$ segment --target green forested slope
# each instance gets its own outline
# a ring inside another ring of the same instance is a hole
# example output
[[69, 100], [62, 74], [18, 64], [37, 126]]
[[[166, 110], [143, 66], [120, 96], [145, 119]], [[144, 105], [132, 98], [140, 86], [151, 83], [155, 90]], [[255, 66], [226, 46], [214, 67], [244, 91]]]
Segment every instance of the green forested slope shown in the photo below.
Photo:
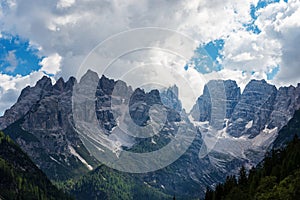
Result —
[[23, 151], [7, 136], [5, 136], [3, 132], [0, 132], [0, 199], [53, 199], [71, 199], [70, 197], [57, 189], [48, 179], [44, 173], [40, 170], [35, 165]]
[[129, 199], [148, 199], [146, 200], [172, 199], [172, 196], [167, 195], [160, 191], [137, 181], [127, 174], [114, 170], [103, 165], [98, 167], [98, 168], [76, 180], [70, 180], [62, 183], [58, 183], [58, 186], [69, 192], [76, 197], [76, 199], [82, 200], [89, 199], [104, 199], [102, 200], [111, 199], [111, 200], [118, 199], [126, 200]]

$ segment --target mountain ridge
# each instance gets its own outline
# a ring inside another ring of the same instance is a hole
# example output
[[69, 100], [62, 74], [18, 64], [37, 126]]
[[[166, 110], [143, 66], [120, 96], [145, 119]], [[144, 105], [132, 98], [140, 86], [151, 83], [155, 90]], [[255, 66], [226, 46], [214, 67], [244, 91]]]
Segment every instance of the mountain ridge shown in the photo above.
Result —
[[[240, 164], [254, 165], [260, 162], [264, 154], [277, 136], [277, 132], [285, 125], [300, 105], [300, 84], [296, 87], [282, 87], [278, 89], [264, 81], [251, 80], [242, 93], [234, 80], [212, 80], [205, 87], [203, 93], [198, 99], [191, 113], [185, 113], [178, 98], [178, 88], [174, 86], [164, 91], [154, 91], [147, 92], [138, 89], [134, 90], [123, 81], [116, 81], [103, 76], [99, 78], [98, 74], [90, 70], [78, 81], [73, 76], [66, 82], [61, 78], [53, 86], [49, 78], [44, 77], [33, 87], [27, 87], [22, 91], [17, 103], [5, 112], [4, 116], [0, 117], [0, 129], [6, 128], [7, 133], [17, 130], [21, 133], [12, 138], [26, 151], [35, 162], [52, 180], [66, 180], [87, 172], [90, 166], [95, 168], [99, 163], [85, 147], [74, 127], [72, 112], [72, 94], [74, 85], [78, 85], [83, 99], [88, 91], [89, 84], [94, 84], [96, 88], [94, 108], [98, 125], [105, 134], [101, 137], [108, 147], [122, 151], [145, 152], [154, 150], [169, 143], [170, 139], [175, 135], [180, 123], [184, 123], [188, 127], [197, 130], [195, 140], [185, 154], [171, 166], [152, 173], [142, 175], [137, 177], [141, 182], [145, 182], [154, 187], [164, 187], [165, 192], [171, 194], [189, 194], [196, 196], [200, 193], [204, 194], [206, 185], [212, 185], [224, 179], [224, 173], [229, 174], [236, 173]], [[129, 113], [135, 124], [143, 126], [149, 122], [149, 110], [153, 103], [165, 106], [168, 114], [166, 123], [154, 138], [138, 139], [118, 133], [112, 141], [110, 137], [115, 128], [119, 126], [119, 120], [123, 111], [120, 106], [124, 102], [129, 105]], [[190, 184], [203, 189], [188, 191], [178, 179], [187, 180]], [[25, 141], [22, 137], [26, 132], [34, 136], [38, 141]], [[37, 153], [36, 149], [42, 149], [42, 154]], [[115, 146], [116, 142], [121, 142], [121, 146]], [[115, 107], [111, 107], [113, 101]], [[18, 120], [18, 124], [13, 124]]]

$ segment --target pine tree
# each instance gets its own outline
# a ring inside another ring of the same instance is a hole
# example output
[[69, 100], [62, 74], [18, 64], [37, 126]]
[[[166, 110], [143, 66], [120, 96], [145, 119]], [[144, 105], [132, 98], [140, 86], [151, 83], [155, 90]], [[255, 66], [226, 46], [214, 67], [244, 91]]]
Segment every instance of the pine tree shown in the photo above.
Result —
[[244, 166], [242, 166], [239, 173], [239, 177], [238, 184], [242, 186], [246, 185], [247, 183], [247, 175], [246, 170]]
[[205, 200], [213, 200], [214, 193], [213, 189], [212, 191], [209, 187], [207, 187], [205, 196]]

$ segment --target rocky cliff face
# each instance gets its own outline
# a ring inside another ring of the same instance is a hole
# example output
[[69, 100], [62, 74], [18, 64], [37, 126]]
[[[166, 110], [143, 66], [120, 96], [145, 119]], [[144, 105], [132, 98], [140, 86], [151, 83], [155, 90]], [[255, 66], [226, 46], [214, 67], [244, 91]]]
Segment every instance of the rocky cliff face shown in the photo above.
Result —
[[267, 128], [272, 129], [275, 127], [279, 127], [279, 129], [285, 125], [286, 125], [289, 119], [293, 116], [294, 112], [300, 108], [300, 84], [298, 84], [297, 87], [292, 86], [279, 88], [277, 92], [276, 98], [274, 101], [273, 109], [271, 114], [270, 117], [270, 121]]
[[[276, 87], [268, 84], [263, 80], [262, 81], [252, 80], [247, 85], [244, 90], [240, 100], [236, 106], [229, 121], [229, 125], [227, 131], [231, 135], [235, 137], [239, 137], [243, 135], [249, 136], [249, 138], [253, 138], [259, 134], [265, 127], [266, 124], [269, 123], [270, 118], [269, 118], [272, 111], [276, 96], [277, 92]], [[252, 124], [252, 126], [249, 125]]]
[[165, 90], [160, 93], [162, 103], [170, 108], [175, 110], [179, 112], [183, 111], [182, 110], [182, 106], [180, 100], [178, 98], [179, 93], [178, 92], [178, 87], [175, 85]]
[[87, 171], [97, 165], [97, 161], [90, 155], [83, 145], [75, 131], [72, 124], [72, 117], [71, 113], [72, 109], [71, 103], [72, 89], [76, 81], [72, 76], [66, 83], [62, 78], [58, 80], [55, 85], [51, 85], [51, 80], [44, 76], [33, 88], [27, 87], [22, 91], [17, 103], [13, 107], [6, 111], [3, 117], [1, 117], [1, 128], [4, 128], [4, 132], [11, 136], [42, 170], [52, 179], [58, 180], [65, 179], [78, 175]]
[[[203, 122], [208, 121], [212, 123], [214, 119], [214, 115], [221, 114], [219, 118], [223, 120], [225, 118], [230, 118], [234, 110], [236, 105], [239, 101], [241, 96], [240, 89], [237, 85], [235, 81], [229, 80], [222, 81], [220, 80], [214, 80], [208, 82], [205, 86], [203, 91], [203, 95], [200, 96], [191, 111], [191, 116], [197, 121]], [[215, 109], [218, 109], [214, 112], [211, 112]]]
[[29, 87], [29, 86], [23, 89], [18, 99], [16, 104], [13, 105], [10, 109], [6, 110], [4, 116], [0, 118], [0, 128], [1, 130], [5, 128], [12, 123], [19, 119], [23, 116], [39, 101], [45, 96], [47, 96], [52, 86], [51, 81], [50, 79], [45, 76], [43, 78], [36, 83], [35, 87]]
[[226, 105], [226, 113], [223, 119], [228, 119], [228, 126], [226, 130], [227, 133], [232, 136], [238, 138], [245, 135], [251, 139], [254, 138], [262, 132], [265, 128], [272, 129], [276, 128], [281, 129], [293, 115], [295, 110], [299, 109], [300, 103], [300, 84], [296, 88], [292, 86], [288, 87], [282, 87], [277, 90], [275, 86], [269, 84], [265, 81], [251, 80], [246, 86], [242, 94], [241, 95], [240, 90], [235, 81], [226, 81], [210, 81], [204, 88], [203, 94], [198, 99], [190, 114], [195, 121], [204, 122], [206, 121], [211, 123], [212, 119], [212, 103], [215, 97], [211, 97], [209, 93], [224, 93], [223, 96], [225, 97], [224, 101]]

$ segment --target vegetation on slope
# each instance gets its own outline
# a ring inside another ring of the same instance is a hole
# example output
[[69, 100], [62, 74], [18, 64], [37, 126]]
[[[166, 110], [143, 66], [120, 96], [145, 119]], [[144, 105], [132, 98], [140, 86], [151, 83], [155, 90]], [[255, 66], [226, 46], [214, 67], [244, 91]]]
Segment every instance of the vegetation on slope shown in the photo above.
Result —
[[65, 182], [57, 183], [59, 187], [69, 192], [73, 195], [79, 200], [92, 199], [120, 199], [124, 200], [131, 199], [145, 199], [149, 200], [166, 199], [172, 199], [172, 196], [167, 195], [160, 191], [144, 184], [140, 184], [135, 181], [128, 174], [117, 171], [107, 167], [104, 165], [98, 166], [98, 168], [76, 180], [69, 180]]
[[4, 135], [4, 133], [0, 131], [0, 199], [7, 199], [5, 200], [14, 199], [54, 199], [71, 199], [70, 197], [59, 190], [50, 182], [44, 173], [40, 170], [35, 165], [25, 153], [11, 140], [9, 136]]
[[300, 199], [300, 141], [295, 134], [293, 141], [286, 146], [286, 148], [279, 150], [272, 150], [270, 154], [264, 160], [262, 166], [250, 170], [248, 177], [244, 167], [241, 168], [238, 180], [235, 176], [228, 176], [224, 184], [218, 184], [214, 191], [208, 188], [206, 193], [205, 200], [239, 200], [241, 199], [246, 200], [250, 199], [263, 200], [289, 200]]

